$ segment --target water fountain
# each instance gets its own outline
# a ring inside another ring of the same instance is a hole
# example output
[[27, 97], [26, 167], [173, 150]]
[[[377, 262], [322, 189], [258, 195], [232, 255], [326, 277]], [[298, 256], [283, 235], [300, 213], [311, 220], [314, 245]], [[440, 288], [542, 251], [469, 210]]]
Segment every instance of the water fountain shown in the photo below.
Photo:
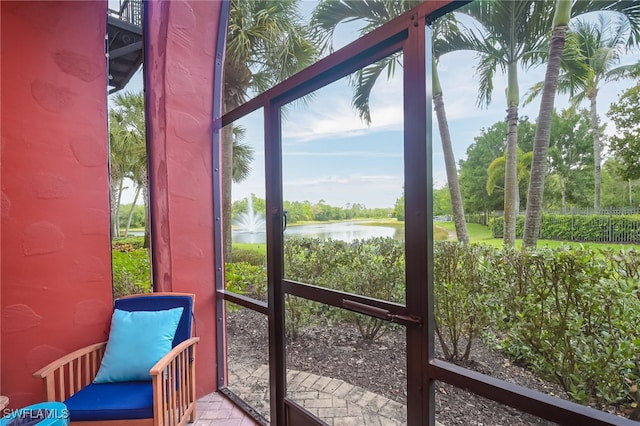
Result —
[[247, 212], [239, 213], [233, 221], [233, 225], [237, 227], [239, 232], [253, 233], [264, 232], [265, 219], [263, 215], [254, 211], [252, 197], [251, 195], [247, 197]]

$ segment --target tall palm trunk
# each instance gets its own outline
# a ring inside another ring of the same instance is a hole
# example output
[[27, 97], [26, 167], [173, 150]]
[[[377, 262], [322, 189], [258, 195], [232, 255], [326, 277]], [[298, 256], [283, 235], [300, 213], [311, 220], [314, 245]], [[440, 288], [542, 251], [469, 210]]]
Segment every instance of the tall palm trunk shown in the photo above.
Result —
[[232, 126], [225, 126], [221, 132], [221, 159], [222, 163], [221, 168], [222, 172], [221, 176], [222, 192], [223, 227], [224, 255], [227, 261], [231, 260], [232, 252], [232, 229], [231, 225], [232, 213], [232, 203], [231, 199], [232, 195], [233, 159], [233, 137]]
[[437, 71], [437, 66], [435, 61], [433, 61], [433, 96], [434, 108], [436, 113], [443, 151], [449, 190], [451, 199], [453, 215], [456, 231], [458, 241], [468, 245], [469, 240], [461, 193], [458, 180], [457, 168], [455, 161], [446, 113], [443, 100], [443, 96]]
[[122, 196], [124, 189], [124, 178], [120, 177], [119, 179], [114, 211], [114, 229], [113, 227], [114, 233], [114, 237], [119, 239], [120, 235], [120, 223], [119, 214]]
[[112, 238], [116, 238], [118, 236], [117, 229], [118, 231], [117, 222], [117, 210], [118, 192], [119, 184], [118, 179], [112, 176], [110, 179], [110, 199], [111, 221], [111, 230]]
[[149, 249], [151, 242], [150, 238], [151, 228], [150, 198], [149, 195], [149, 183], [148, 176], [145, 172], [139, 185], [143, 187], [143, 196], [145, 211], [145, 229], [144, 234], [143, 247]]
[[542, 94], [534, 142], [532, 162], [523, 239], [523, 247], [536, 247], [541, 222], [544, 187], [544, 182], [547, 170], [548, 154], [552, 116], [560, 69], [562, 55], [566, 39], [571, 10], [571, 0], [558, 0], [556, 4], [549, 55]]
[[126, 238], [128, 235], [130, 228], [131, 223], [135, 208], [137, 200], [141, 191], [142, 188], [139, 184], [136, 189], [135, 195], [130, 209], [128, 214], [127, 223], [125, 230], [124, 237]]
[[505, 176], [504, 211], [504, 230], [503, 241], [505, 246], [510, 247], [514, 246], [516, 237], [515, 232], [518, 207], [516, 203], [518, 202], [517, 165], [517, 145], [518, 123], [518, 105], [514, 103], [510, 103], [507, 110], [507, 119], [508, 129], [506, 151]]
[[590, 107], [591, 123], [593, 139], [594, 165], [594, 209], [596, 213], [600, 211], [601, 189], [601, 141], [599, 127], [599, 121], [597, 111], [596, 98], [598, 92], [596, 88], [592, 93], [589, 93], [588, 97], [590, 101]]
[[505, 246], [510, 247], [515, 245], [516, 233], [516, 217], [519, 209], [518, 202], [517, 150], [518, 132], [518, 113], [519, 91], [517, 76], [517, 62], [511, 62], [508, 66], [508, 76], [507, 99], [508, 104], [507, 115], [507, 120], [508, 130], [506, 148], [504, 211], [504, 231], [503, 240]]

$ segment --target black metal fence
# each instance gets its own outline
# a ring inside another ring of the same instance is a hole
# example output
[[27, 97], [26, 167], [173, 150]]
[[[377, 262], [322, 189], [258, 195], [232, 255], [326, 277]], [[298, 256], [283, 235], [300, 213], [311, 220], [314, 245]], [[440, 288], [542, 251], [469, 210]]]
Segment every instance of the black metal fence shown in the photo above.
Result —
[[465, 214], [465, 219], [467, 223], [482, 224], [480, 225], [489, 226], [490, 218], [493, 216], [493, 212], [478, 212], [476, 213], [471, 213]]
[[[600, 242], [607, 243], [640, 243], [640, 208], [619, 208], [615, 209], [602, 209], [598, 211], [591, 209], [573, 209], [569, 211], [548, 211], [543, 214], [539, 238], [566, 241]], [[503, 236], [503, 211], [497, 211], [492, 213], [487, 225], [492, 227], [494, 237], [499, 238]], [[516, 220], [516, 235], [521, 238], [524, 227], [524, 214], [519, 214]], [[481, 223], [472, 221], [467, 221], [471, 223]]]

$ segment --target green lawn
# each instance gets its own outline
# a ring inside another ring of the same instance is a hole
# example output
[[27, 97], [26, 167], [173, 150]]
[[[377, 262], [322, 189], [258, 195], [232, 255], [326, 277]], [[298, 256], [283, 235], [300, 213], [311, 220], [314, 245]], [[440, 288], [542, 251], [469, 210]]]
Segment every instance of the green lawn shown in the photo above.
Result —
[[[490, 228], [482, 225], [477, 224], [467, 223], [467, 228], [471, 242], [489, 242], [490, 240], [494, 240], [492, 232]], [[437, 226], [441, 227], [450, 231], [455, 232], [455, 224], [452, 222], [436, 222]]]
[[233, 249], [237, 248], [242, 249], [250, 250], [254, 250], [266, 256], [266, 251], [267, 245], [264, 243], [259, 244], [249, 243], [234, 243], [233, 245]]

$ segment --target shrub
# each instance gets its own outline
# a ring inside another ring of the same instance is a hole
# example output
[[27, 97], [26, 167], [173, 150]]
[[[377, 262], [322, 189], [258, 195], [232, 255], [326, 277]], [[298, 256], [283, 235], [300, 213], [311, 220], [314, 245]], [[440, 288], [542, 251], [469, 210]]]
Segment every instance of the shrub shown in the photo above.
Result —
[[[348, 250], [350, 262], [335, 265], [340, 290], [392, 302], [405, 303], [405, 268], [404, 243], [390, 238], [382, 238], [378, 237], [367, 240], [357, 240], [350, 244]], [[356, 324], [361, 335], [365, 340], [373, 340], [386, 330], [388, 323], [380, 319], [348, 312], [347, 318]]]
[[[402, 242], [389, 238], [375, 238], [368, 240], [359, 240], [349, 243], [337, 240], [327, 240], [304, 238], [293, 238], [286, 241], [284, 252], [286, 278], [340, 291], [359, 294], [388, 301], [404, 303], [404, 247]], [[388, 324], [378, 319], [339, 310], [331, 310], [322, 313], [325, 317], [332, 316], [355, 323], [362, 337], [372, 341], [382, 333]], [[302, 326], [313, 311], [298, 303], [287, 307], [300, 311], [291, 313], [292, 327]], [[299, 334], [297, 329], [293, 334]]]
[[112, 243], [112, 249], [120, 251], [131, 251], [137, 249], [142, 249], [144, 244], [144, 237], [140, 236], [132, 236], [134, 237], [121, 238], [115, 239]]
[[[434, 265], [434, 279], [435, 313], [436, 323], [435, 330], [443, 351], [445, 358], [451, 360], [455, 359], [468, 360], [473, 342], [487, 324], [487, 306], [494, 303], [486, 287], [488, 264], [487, 260], [494, 251], [492, 247], [481, 245], [468, 245], [455, 242], [439, 242], [435, 244]], [[463, 352], [461, 345], [466, 345]]]
[[[335, 240], [324, 240], [312, 238], [290, 238], [285, 241], [284, 250], [284, 273], [286, 279], [332, 288], [340, 287], [335, 285], [335, 277], [333, 268], [338, 264], [344, 255], [347, 243]], [[288, 337], [294, 339], [298, 337], [305, 325], [310, 324], [314, 314], [312, 303], [305, 299], [287, 295], [285, 299], [285, 329]], [[331, 310], [328, 315], [340, 315], [335, 311]]]
[[226, 289], [239, 294], [246, 294], [260, 300], [266, 300], [267, 292], [267, 276], [266, 271], [263, 267], [255, 266], [245, 262], [227, 263], [225, 271]]
[[[581, 248], [564, 247], [559, 249], [542, 249], [535, 251], [506, 251], [502, 253], [502, 260], [494, 259], [493, 264], [503, 268], [494, 268], [494, 290], [496, 295], [503, 295], [502, 304], [506, 321], [502, 327], [502, 346], [512, 357], [529, 366], [533, 371], [559, 383], [573, 399], [585, 403], [614, 403], [625, 399], [629, 392], [628, 381], [637, 382], [638, 374], [636, 363], [640, 347], [640, 301], [637, 296], [639, 278], [615, 270], [634, 271], [633, 267], [619, 268], [620, 261], [610, 252], [598, 252]], [[500, 327], [500, 320], [495, 323]]]
[[135, 249], [131, 250], [128, 247], [126, 250], [112, 249], [113, 279], [113, 294], [114, 298], [137, 293], [147, 293], [151, 291], [151, 278], [149, 253], [147, 249]]
[[266, 257], [264, 254], [257, 250], [241, 248], [234, 248], [232, 252], [232, 263], [247, 263], [251, 265], [258, 266], [266, 266]]

